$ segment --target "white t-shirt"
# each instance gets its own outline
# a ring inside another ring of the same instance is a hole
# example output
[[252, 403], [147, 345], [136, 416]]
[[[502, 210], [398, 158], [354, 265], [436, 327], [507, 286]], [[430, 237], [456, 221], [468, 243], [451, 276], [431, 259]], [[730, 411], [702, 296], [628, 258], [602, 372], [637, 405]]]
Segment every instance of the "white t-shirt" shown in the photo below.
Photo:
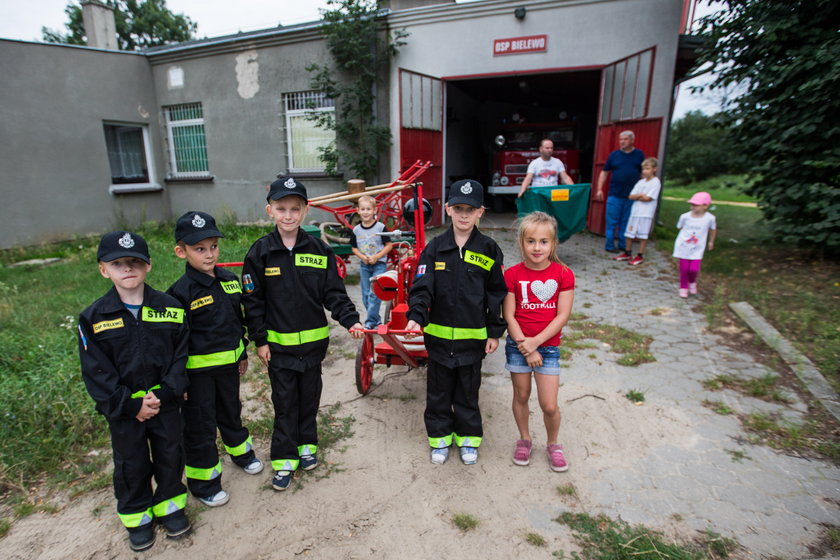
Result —
[[689, 211], [680, 216], [677, 226], [680, 231], [675, 242], [674, 247], [673, 256], [681, 259], [696, 260], [702, 259], [706, 247], [709, 230], [716, 230], [716, 217], [707, 211], [702, 217], [693, 217]]
[[635, 217], [654, 218], [658, 196], [661, 189], [661, 182], [656, 176], [649, 180], [641, 179], [634, 185], [630, 195], [643, 194], [653, 199], [649, 201], [634, 200], [631, 209], [631, 217]]
[[527, 170], [527, 174], [533, 174], [531, 186], [539, 187], [540, 186], [551, 186], [558, 185], [559, 174], [565, 171], [565, 166], [559, 159], [552, 157], [546, 162], [541, 156], [529, 163]]

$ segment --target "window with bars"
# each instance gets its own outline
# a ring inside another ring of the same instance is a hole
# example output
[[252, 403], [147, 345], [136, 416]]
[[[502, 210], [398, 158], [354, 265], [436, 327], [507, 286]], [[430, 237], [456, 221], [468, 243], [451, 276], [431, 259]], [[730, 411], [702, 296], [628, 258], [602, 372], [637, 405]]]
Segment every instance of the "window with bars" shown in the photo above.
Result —
[[319, 172], [324, 170], [324, 165], [319, 156], [318, 148], [325, 147], [334, 142], [336, 137], [334, 130], [327, 130], [317, 127], [315, 122], [307, 119], [307, 114], [314, 111], [335, 113], [334, 100], [326, 96], [323, 92], [308, 91], [283, 94], [287, 140], [287, 159], [290, 172]]
[[191, 103], [167, 107], [164, 108], [166, 120], [168, 147], [170, 163], [170, 176], [174, 178], [192, 178], [209, 176], [209, 171], [202, 103]]
[[643, 117], [647, 115], [648, 105], [648, 97], [654, 53], [654, 49], [649, 49], [629, 57], [618, 61], [604, 68], [602, 75], [603, 81], [600, 117], [600, 124], [605, 124], [613, 122]]

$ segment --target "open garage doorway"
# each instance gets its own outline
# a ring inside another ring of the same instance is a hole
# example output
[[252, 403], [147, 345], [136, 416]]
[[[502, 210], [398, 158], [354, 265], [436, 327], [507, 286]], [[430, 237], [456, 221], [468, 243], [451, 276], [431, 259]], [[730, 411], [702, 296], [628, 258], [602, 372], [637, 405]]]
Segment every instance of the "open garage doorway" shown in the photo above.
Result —
[[512, 209], [528, 163], [538, 156], [539, 141], [546, 135], [555, 141], [555, 156], [562, 160], [574, 182], [591, 182], [600, 92], [601, 68], [594, 69], [486, 76], [472, 76], [444, 78], [446, 99], [445, 114], [445, 137], [444, 180], [447, 185], [461, 178], [479, 179], [491, 193], [486, 202], [487, 206], [498, 212]]

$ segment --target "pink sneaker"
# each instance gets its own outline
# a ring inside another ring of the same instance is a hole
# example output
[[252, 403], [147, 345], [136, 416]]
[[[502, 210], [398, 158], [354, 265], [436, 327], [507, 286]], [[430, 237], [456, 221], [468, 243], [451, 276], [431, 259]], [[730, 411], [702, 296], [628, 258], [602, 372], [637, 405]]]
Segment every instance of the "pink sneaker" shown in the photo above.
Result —
[[697, 283], [689, 283], [689, 289], [688, 287], [689, 294], [697, 294], [698, 292], [697, 287]]
[[558, 444], [547, 445], [547, 452], [550, 466], [553, 471], [558, 472], [563, 472], [568, 470], [568, 464], [565, 458], [564, 453], [563, 446]]
[[682, 298], [687, 298], [688, 296], [688, 289], [679, 288], [679, 297]]
[[514, 464], [522, 466], [526, 466], [529, 464], [532, 445], [532, 441], [520, 439], [516, 441], [515, 448], [512, 459]]

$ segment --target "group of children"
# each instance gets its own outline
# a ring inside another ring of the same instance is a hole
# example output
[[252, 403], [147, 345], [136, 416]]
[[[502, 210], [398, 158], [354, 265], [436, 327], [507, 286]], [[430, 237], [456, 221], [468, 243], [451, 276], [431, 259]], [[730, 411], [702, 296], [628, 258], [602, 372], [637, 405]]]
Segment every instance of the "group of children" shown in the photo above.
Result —
[[[711, 196], [708, 192], [697, 192], [689, 200], [691, 211], [681, 214], [676, 227], [680, 230], [674, 244], [673, 256], [677, 258], [679, 263], [680, 286], [678, 292], [680, 298], [687, 298], [689, 294], [697, 294], [697, 279], [705, 249], [713, 250], [716, 233], [716, 218], [708, 211], [712, 201]], [[661, 183], [657, 176], [658, 159], [650, 157], [643, 160], [640, 179], [634, 186], [628, 198], [633, 201], [630, 216], [624, 236], [626, 240], [626, 250], [612, 258], [617, 261], [625, 261], [634, 266], [644, 263], [644, 255], [649, 235], [652, 230]], [[636, 257], [632, 256], [632, 247], [635, 240], [640, 243]]]
[[[217, 429], [233, 463], [252, 476], [264, 470], [247, 429], [242, 425], [238, 380], [248, 367], [246, 347], [253, 340], [259, 360], [268, 368], [274, 414], [270, 453], [273, 489], [287, 490], [297, 469], [310, 470], [318, 465], [317, 415], [322, 389], [321, 367], [331, 335], [324, 309], [356, 339], [366, 336], [358, 314], [347, 294], [331, 247], [300, 228], [309, 209], [306, 187], [294, 177], [283, 177], [270, 184], [265, 211], [276, 227], [252, 245], [244, 260], [241, 279], [218, 266], [220, 233], [211, 215], [194, 210], [177, 219], [174, 254], [185, 261], [185, 274], [163, 294], [144, 282], [152, 264], [147, 244], [139, 235], [124, 230], [103, 235], [97, 254], [100, 272], [114, 287], [79, 315], [79, 349], [84, 383], [111, 431], [117, 513], [128, 531], [131, 550], [142, 551], [155, 544], [154, 521], [162, 524], [168, 538], [181, 538], [192, 529], [184, 511], [188, 491], [208, 507], [223, 506], [230, 498], [222, 486], [222, 464], [216, 445]], [[574, 297], [575, 274], [557, 258], [557, 222], [550, 215], [536, 211], [521, 220], [517, 236], [523, 262], [504, 270], [502, 252], [496, 242], [476, 227], [484, 211], [484, 187], [475, 180], [460, 180], [451, 186], [446, 208], [452, 227], [430, 241], [422, 252], [410, 292], [406, 331], [422, 331], [428, 359], [425, 419], [432, 464], [444, 464], [454, 443], [464, 464], [476, 464], [483, 435], [479, 398], [482, 359], [496, 350], [506, 330], [505, 356], [513, 387], [512, 409], [519, 436], [513, 447], [513, 463], [527, 466], [533, 449], [528, 416], [533, 374], [546, 431], [546, 455], [551, 470], [563, 472], [569, 467], [558, 438], [561, 416], [558, 408], [560, 335], [570, 316]], [[363, 196], [358, 203], [361, 224], [354, 229], [352, 244], [361, 261], [362, 293], [367, 313], [365, 328], [379, 324], [379, 301], [370, 290], [371, 278], [383, 271], [390, 244], [382, 238], [373, 198]], [[684, 231], [710, 223], [693, 216], [680, 218]], [[655, 179], [655, 161], [646, 160], [646, 177]], [[656, 196], [649, 189], [637, 200], [655, 204]], [[640, 218], [631, 223], [638, 233], [651, 220]]]

